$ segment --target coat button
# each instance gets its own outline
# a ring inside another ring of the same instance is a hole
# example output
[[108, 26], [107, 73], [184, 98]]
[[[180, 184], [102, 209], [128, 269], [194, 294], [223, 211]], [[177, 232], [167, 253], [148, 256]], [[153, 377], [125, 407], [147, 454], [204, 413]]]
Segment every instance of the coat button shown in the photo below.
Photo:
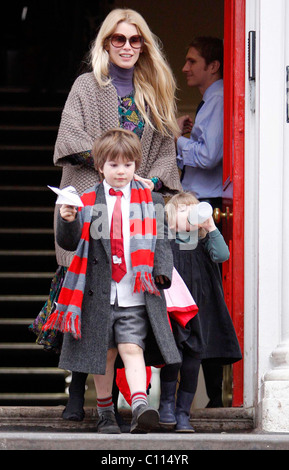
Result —
[[93, 264], [97, 265], [96, 264], [98, 263], [98, 259], [97, 258], [93, 258]]
[[89, 290], [88, 293], [89, 296], [92, 296], [93, 295], [93, 291], [91, 290]]

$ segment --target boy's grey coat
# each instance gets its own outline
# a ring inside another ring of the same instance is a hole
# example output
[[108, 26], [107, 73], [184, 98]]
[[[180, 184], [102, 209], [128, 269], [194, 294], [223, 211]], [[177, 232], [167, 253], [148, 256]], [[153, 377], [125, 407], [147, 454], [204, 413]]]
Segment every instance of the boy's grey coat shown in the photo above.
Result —
[[[108, 332], [110, 309], [111, 267], [110, 241], [108, 237], [95, 239], [90, 236], [86, 281], [82, 309], [81, 339], [75, 340], [70, 333], [64, 334], [63, 344], [60, 358], [59, 367], [68, 370], [96, 374], [105, 374], [108, 343]], [[164, 293], [160, 289], [161, 297], [145, 292], [145, 301], [151, 327], [146, 344], [145, 358], [147, 365], [158, 365], [166, 363], [180, 363], [180, 358], [168, 320]], [[162, 275], [167, 276], [171, 281], [173, 265], [172, 253], [167, 236], [167, 227], [163, 217], [157, 217], [158, 234], [162, 234], [156, 243], [154, 269], [154, 276]], [[81, 234], [81, 229], [78, 217], [74, 222], [68, 223], [59, 217], [57, 235], [57, 240], [60, 246], [71, 251], [75, 250]], [[108, 233], [108, 219], [106, 209], [106, 203], [103, 186], [101, 183], [97, 189], [96, 203], [102, 206], [104, 214], [93, 213], [91, 225], [97, 222], [98, 214], [105, 221], [102, 233]], [[164, 205], [162, 196], [152, 192], [153, 201], [155, 205]]]

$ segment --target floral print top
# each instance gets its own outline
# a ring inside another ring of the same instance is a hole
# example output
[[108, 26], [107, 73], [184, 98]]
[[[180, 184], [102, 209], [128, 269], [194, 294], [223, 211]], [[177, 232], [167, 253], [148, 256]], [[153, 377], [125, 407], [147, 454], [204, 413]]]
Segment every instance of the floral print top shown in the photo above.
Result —
[[118, 97], [119, 106], [118, 111], [119, 109], [119, 119], [120, 127], [131, 131], [137, 134], [140, 139], [142, 136], [144, 125], [144, 120], [136, 106], [133, 93], [132, 93], [124, 97]]

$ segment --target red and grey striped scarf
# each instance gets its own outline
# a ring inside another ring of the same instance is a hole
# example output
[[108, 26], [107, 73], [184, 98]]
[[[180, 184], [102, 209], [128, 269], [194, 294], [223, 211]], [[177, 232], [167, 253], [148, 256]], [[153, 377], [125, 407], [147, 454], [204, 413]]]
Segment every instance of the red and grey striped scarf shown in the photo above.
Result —
[[[55, 309], [42, 329], [46, 330], [55, 329], [64, 332], [69, 332], [77, 339], [81, 338], [81, 314], [85, 283], [88, 255], [90, 235], [90, 227], [93, 210], [95, 203], [98, 184], [86, 192], [81, 197], [84, 207], [79, 209], [79, 216], [82, 222], [82, 231], [80, 240], [76, 251], [65, 277], [64, 283], [59, 295], [58, 301], [55, 305]], [[130, 247], [133, 276], [133, 292], [147, 291], [152, 294], [160, 295], [153, 278], [152, 274], [154, 263], [154, 256], [157, 234], [155, 210], [150, 190], [146, 188], [139, 181], [133, 180], [131, 184], [130, 215]]]

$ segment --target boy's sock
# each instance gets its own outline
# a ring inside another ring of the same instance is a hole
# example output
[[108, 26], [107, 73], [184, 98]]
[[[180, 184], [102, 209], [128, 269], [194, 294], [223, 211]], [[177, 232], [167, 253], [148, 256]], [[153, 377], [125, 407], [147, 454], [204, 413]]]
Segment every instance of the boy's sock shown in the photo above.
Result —
[[112, 396], [100, 399], [97, 399], [97, 410], [99, 418], [97, 424], [97, 432], [105, 434], [118, 434], [121, 432], [115, 418], [113, 401], [112, 400]]
[[148, 404], [147, 395], [145, 392], [136, 392], [131, 395], [131, 406], [133, 412], [138, 405], [143, 404], [147, 405]]
[[112, 411], [114, 414], [114, 407], [112, 399], [112, 395], [108, 397], [99, 399], [98, 397], [97, 400], [97, 411], [99, 415], [99, 416], [105, 411]]

